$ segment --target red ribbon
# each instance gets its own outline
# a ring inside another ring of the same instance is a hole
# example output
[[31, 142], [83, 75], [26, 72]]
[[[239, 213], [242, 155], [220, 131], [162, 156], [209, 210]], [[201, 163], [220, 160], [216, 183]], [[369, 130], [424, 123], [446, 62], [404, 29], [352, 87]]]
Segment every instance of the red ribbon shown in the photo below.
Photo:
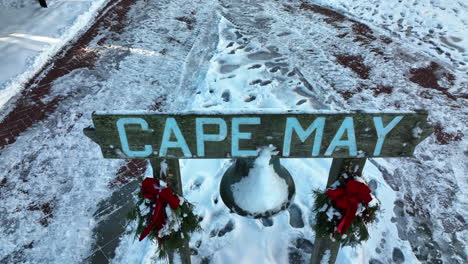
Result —
[[[141, 191], [144, 197], [151, 200], [154, 200], [156, 203], [151, 221], [145, 229], [140, 236], [139, 241], [143, 240], [150, 232], [155, 224], [158, 232], [164, 226], [166, 219], [165, 207], [168, 203], [172, 209], [175, 210], [178, 208], [180, 201], [178, 197], [172, 193], [172, 191], [168, 188], [159, 188], [159, 183], [156, 179], [152, 178], [147, 178], [143, 180], [142, 185]], [[158, 242], [161, 243], [162, 239], [158, 237]]]
[[336, 202], [336, 206], [339, 208], [345, 209], [345, 214], [338, 226], [337, 230], [342, 236], [346, 231], [349, 226], [350, 226], [355, 217], [358, 208], [358, 204], [362, 203], [366, 206], [372, 199], [371, 194], [370, 196], [371, 191], [366, 184], [353, 180], [349, 180], [345, 187], [341, 187], [334, 190], [327, 190], [327, 194], [330, 199]]

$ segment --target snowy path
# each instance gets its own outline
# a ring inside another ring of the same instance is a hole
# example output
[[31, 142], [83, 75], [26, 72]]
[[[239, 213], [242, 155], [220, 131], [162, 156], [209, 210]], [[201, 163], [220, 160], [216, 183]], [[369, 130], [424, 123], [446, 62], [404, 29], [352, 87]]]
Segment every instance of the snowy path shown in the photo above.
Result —
[[[242, 31], [246, 32], [248, 44], [242, 43], [247, 49], [254, 47], [250, 54], [244, 54], [248, 61], [254, 57], [255, 45], [269, 48], [275, 62], [261, 63], [258, 69], [264, 76], [252, 77], [247, 82], [256, 86], [273, 81], [260, 91], [261, 97], [253, 107], [270, 107], [272, 102], [287, 109], [316, 109], [325, 108], [337, 110], [361, 109], [378, 111], [427, 109], [430, 113], [430, 118], [436, 126], [435, 135], [421, 145], [414, 158], [403, 160], [373, 160], [381, 169], [387, 182], [397, 193], [398, 199], [395, 203], [393, 222], [397, 222], [399, 238], [410, 241], [415, 255], [422, 261], [435, 261], [442, 257], [446, 261], [462, 263], [466, 261], [465, 241], [467, 241], [466, 224], [466, 178], [463, 174], [468, 164], [459, 161], [466, 160], [466, 140], [462, 140], [467, 131], [465, 126], [467, 119], [467, 75], [463, 70], [433, 59], [424, 54], [425, 50], [402, 40], [392, 39], [383, 32], [337, 13], [314, 5], [297, 4], [257, 5], [256, 11], [245, 11], [245, 5], [240, 6], [237, 12], [234, 5], [226, 5], [226, 17]], [[383, 252], [381, 256], [391, 256], [395, 241], [387, 241], [379, 246], [378, 252]], [[233, 90], [240, 90], [237, 80], [245, 76], [234, 71], [230, 75], [242, 76], [228, 80], [236, 85]], [[297, 77], [291, 79], [287, 69], [296, 69]], [[229, 62], [230, 51], [226, 50], [225, 64]], [[228, 104], [239, 105], [237, 101]], [[249, 18], [245, 13], [253, 15]]]
[[[117, 1], [112, 17], [119, 17], [109, 30], [104, 18], [86, 39], [57, 60], [74, 67], [58, 73], [56, 68], [36, 78], [14, 107], [28, 106], [31, 100], [45, 112], [20, 131], [20, 136], [2, 144], [0, 167], [0, 206], [1, 238], [0, 261], [20, 261], [38, 263], [78, 262], [88, 256], [93, 242], [92, 233], [97, 202], [109, 196], [119, 183], [151, 172], [144, 163], [125, 162], [103, 159], [97, 146], [82, 134], [82, 129], [91, 124], [90, 115], [92, 111], [132, 110], [177, 111], [191, 109], [217, 110], [226, 109], [328, 109], [337, 110], [361, 109], [376, 111], [428, 109], [437, 132], [419, 146], [414, 159], [373, 159], [364, 171], [385, 206], [379, 223], [372, 227], [370, 240], [359, 249], [344, 248], [339, 255], [339, 263], [399, 263], [404, 258], [408, 263], [427, 262], [466, 263], [467, 219], [465, 164], [467, 143], [463, 136], [467, 134], [467, 75], [459, 69], [429, 57], [411, 43], [390, 38], [386, 33], [327, 9], [301, 2], [264, 4], [260, 1], [177, 1]], [[325, 160], [284, 160], [298, 187], [295, 204], [289, 210], [267, 220], [249, 220], [229, 213], [217, 196], [219, 181], [230, 160], [182, 161], [181, 166], [186, 197], [195, 203], [204, 218], [202, 225], [205, 231], [192, 237], [191, 245], [194, 249], [193, 263], [261, 263], [303, 263], [310, 255], [314, 235], [311, 229], [311, 190], [324, 187], [329, 161]], [[152, 260], [155, 246], [147, 242], [138, 243], [129, 235], [123, 237], [114, 259], [115, 263], [135, 263]], [[0, 125], [9, 127], [8, 116]], [[9, 115], [18, 114], [14, 109]]]
[[31, 82], [17, 103], [2, 122], [2, 128], [10, 128], [19, 117], [30, 122], [10, 132], [22, 135], [8, 142], [2, 140], [0, 171], [1, 184], [0, 193], [2, 202], [0, 206], [1, 236], [0, 259], [3, 262], [58, 263], [78, 262], [87, 256], [93, 242], [92, 232], [95, 222], [92, 215], [97, 208], [97, 202], [109, 196], [112, 191], [108, 186], [125, 165], [122, 161], [102, 160], [99, 149], [83, 135], [82, 129], [91, 124], [90, 115], [95, 110], [137, 109], [160, 110], [168, 108], [179, 94], [174, 87], [184, 75], [185, 58], [190, 51], [198, 33], [203, 32], [197, 24], [191, 25], [173, 18], [180, 17], [196, 18], [206, 22], [211, 14], [200, 11], [205, 2], [194, 4], [189, 1], [159, 1], [154, 3], [127, 1], [113, 2], [112, 10], [98, 20], [95, 26], [57, 60], [55, 65]]
[[60, 51], [62, 47], [70, 41], [92, 21], [108, 0], [84, 1], [70, 1], [48, 0], [49, 9], [41, 8], [37, 0], [0, 0], [0, 64], [2, 68], [0, 72], [0, 109], [7, 102], [21, 92], [23, 85], [30, 79], [47, 63], [48, 59]]

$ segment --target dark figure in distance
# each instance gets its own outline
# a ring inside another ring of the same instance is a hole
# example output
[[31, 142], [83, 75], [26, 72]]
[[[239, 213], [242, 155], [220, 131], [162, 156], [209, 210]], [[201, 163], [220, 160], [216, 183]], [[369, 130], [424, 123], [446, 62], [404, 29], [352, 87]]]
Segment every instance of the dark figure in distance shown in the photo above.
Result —
[[47, 5], [46, 0], [39, 0], [39, 2], [41, 6], [41, 7], [46, 8], [47, 8]]

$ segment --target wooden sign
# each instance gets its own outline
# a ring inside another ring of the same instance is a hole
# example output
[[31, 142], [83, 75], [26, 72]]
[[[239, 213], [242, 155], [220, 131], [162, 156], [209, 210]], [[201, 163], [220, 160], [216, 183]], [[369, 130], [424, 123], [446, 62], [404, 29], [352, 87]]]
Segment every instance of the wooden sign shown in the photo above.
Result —
[[[279, 151], [278, 156], [284, 158], [317, 158], [321, 157], [334, 158], [330, 171], [327, 187], [337, 180], [346, 166], [355, 165], [362, 170], [368, 157], [411, 157], [417, 144], [430, 135], [433, 131], [427, 122], [427, 112], [402, 113], [305, 113], [289, 111], [285, 113], [242, 113], [238, 114], [186, 113], [171, 114], [167, 113], [142, 114], [134, 113], [109, 114], [92, 113], [94, 128], [85, 128], [83, 133], [100, 145], [104, 157], [118, 159], [151, 159], [154, 177], [160, 177], [160, 161], [168, 157], [169, 170], [175, 173], [168, 182], [175, 182], [171, 188], [182, 195], [178, 158], [255, 158], [261, 147], [272, 145]], [[330, 255], [328, 263], [334, 263], [339, 249], [339, 243], [328, 238], [318, 238], [314, 243], [314, 251], [311, 258], [311, 263], [317, 263], [328, 251]], [[189, 238], [186, 237], [181, 252], [183, 264], [190, 264]]]
[[105, 158], [123, 159], [132, 158], [148, 159], [163, 158], [212, 158], [257, 157], [259, 147], [273, 145], [279, 152], [278, 156], [284, 158], [317, 158], [321, 157], [340, 158], [395, 157], [407, 157], [412, 155], [416, 145], [428, 136], [432, 132], [427, 121], [427, 113], [422, 111], [413, 113], [296, 113], [292, 112], [268, 114], [203, 114], [197, 113], [171, 114], [165, 113], [143, 114], [92, 114], [94, 128], [86, 128], [84, 133], [98, 143]]

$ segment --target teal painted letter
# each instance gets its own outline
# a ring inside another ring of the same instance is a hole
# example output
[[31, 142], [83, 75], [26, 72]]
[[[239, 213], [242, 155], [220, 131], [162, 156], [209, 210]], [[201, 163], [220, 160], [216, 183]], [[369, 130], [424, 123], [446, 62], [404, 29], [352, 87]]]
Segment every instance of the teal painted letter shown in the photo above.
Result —
[[251, 133], [245, 132], [239, 132], [239, 125], [257, 125], [261, 123], [260, 117], [240, 117], [238, 118], [232, 118], [232, 134], [231, 155], [235, 157], [257, 156], [258, 153], [257, 150], [239, 150], [239, 139], [251, 139]]
[[[226, 138], [227, 134], [227, 129], [226, 122], [221, 118], [196, 118], [196, 127], [197, 149], [197, 154], [200, 158], [205, 156], [205, 146], [204, 141], [222, 141]], [[219, 134], [205, 134], [204, 132], [203, 125], [207, 125], [205, 124], [212, 125], [218, 125], [219, 129]]]
[[132, 157], [146, 157], [152, 154], [152, 148], [149, 144], [144, 146], [145, 150], [143, 151], [134, 151], [130, 150], [128, 142], [127, 135], [125, 129], [125, 125], [130, 124], [135, 124], [140, 125], [142, 130], [148, 130], [149, 128], [148, 124], [144, 119], [140, 118], [121, 118], [116, 122], [119, 136], [122, 148], [122, 150], [127, 156]]
[[[355, 137], [353, 118], [351, 117], [346, 117], [342, 123], [340, 127], [336, 133], [332, 141], [326, 151], [324, 155], [329, 156], [334, 152], [335, 148], [340, 146], [349, 148], [349, 155], [352, 156], [356, 156], [357, 154], [357, 149]], [[342, 136], [346, 132], [347, 136], [347, 140], [341, 140]]]
[[320, 117], [316, 118], [310, 126], [305, 130], [302, 127], [298, 121], [295, 117], [288, 117], [286, 121], [285, 134], [283, 144], [283, 149], [282, 154], [286, 157], [290, 155], [290, 148], [292, 137], [293, 131], [295, 131], [301, 141], [303, 142], [315, 131], [315, 135], [313, 147], [312, 152], [312, 156], [318, 156], [320, 150], [323, 133], [325, 122], [325, 117]]
[[385, 127], [383, 126], [382, 117], [374, 117], [373, 119], [374, 123], [377, 133], [378, 138], [374, 151], [373, 155], [378, 157], [381, 153], [382, 148], [385, 140], [386, 135], [403, 119], [403, 116], [397, 116]]
[[[187, 144], [179, 128], [175, 119], [173, 118], [167, 118], [166, 121], [160, 149], [159, 154], [160, 157], [163, 157], [167, 155], [167, 148], [180, 148], [182, 151], [185, 157], [190, 157], [192, 156]], [[171, 135], [174, 134], [176, 141], [170, 141]]]

